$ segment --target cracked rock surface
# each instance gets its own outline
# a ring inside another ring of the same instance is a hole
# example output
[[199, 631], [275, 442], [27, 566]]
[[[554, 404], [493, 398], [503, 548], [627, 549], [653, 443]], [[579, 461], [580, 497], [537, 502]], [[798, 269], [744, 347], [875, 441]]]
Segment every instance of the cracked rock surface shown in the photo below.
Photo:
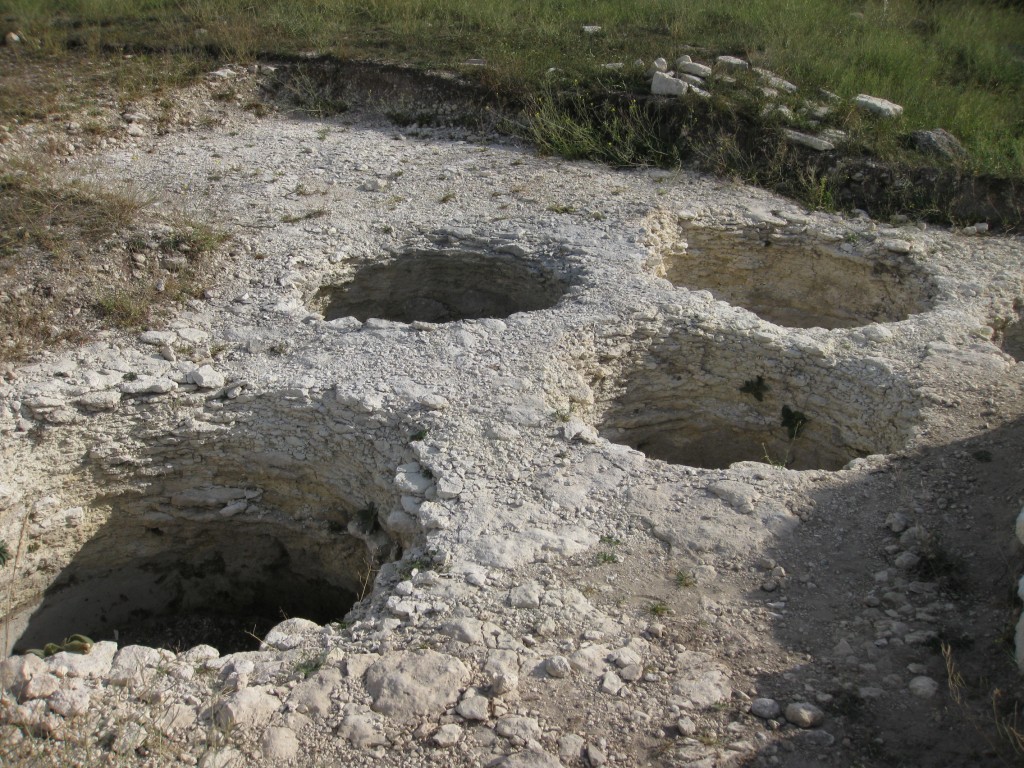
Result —
[[[209, 213], [238, 245], [215, 284], [162, 327], [48, 354], [0, 382], [0, 539], [18, 543], [4, 622], [8, 653], [82, 633], [99, 640], [89, 653], [2, 661], [2, 748], [9, 754], [71, 754], [89, 744], [115, 759], [154, 765], [765, 765], [986, 765], [999, 758], [966, 723], [947, 684], [943, 642], [960, 665], [1018, 684], [995, 642], [1015, 610], [1002, 597], [1020, 571], [1012, 524], [1020, 505], [1024, 368], [1018, 361], [1024, 251], [1020, 240], [811, 212], [763, 191], [683, 172], [612, 169], [540, 157], [517, 145], [445, 129], [399, 130], [371, 112], [320, 121], [236, 112], [220, 128], [137, 138], [69, 171], [123, 178]], [[176, 643], [168, 617], [273, 616], [245, 650], [192, 634]], [[968, 708], [987, 694], [968, 691]]]

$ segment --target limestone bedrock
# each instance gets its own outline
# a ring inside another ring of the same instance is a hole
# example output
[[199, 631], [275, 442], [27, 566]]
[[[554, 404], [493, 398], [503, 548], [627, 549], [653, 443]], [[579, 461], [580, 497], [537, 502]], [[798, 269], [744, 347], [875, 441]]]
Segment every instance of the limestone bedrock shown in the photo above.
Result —
[[[291, 728], [327, 709], [351, 743], [375, 749], [409, 718], [439, 719], [458, 702], [488, 698], [497, 719], [525, 681], [569, 681], [589, 675], [610, 699], [625, 694], [643, 672], [643, 646], [616, 671], [606, 665], [601, 629], [581, 648], [559, 645], [560, 627], [607, 627], [590, 599], [547, 573], [547, 565], [600, 547], [600, 536], [645, 529], [673, 552], [704, 559], [698, 581], [734, 558], [748, 556], [801, 526], [807, 490], [833, 472], [868, 473], [888, 454], [915, 449], [941, 423], [943, 403], [987, 386], [1020, 385], [1022, 367], [999, 346], [999, 321], [1015, 320], [1024, 256], [1014, 240], [815, 213], [769, 193], [684, 172], [614, 169], [541, 157], [516, 146], [401, 134], [375, 119], [339, 122], [236, 116], [230, 130], [150, 137], [151, 154], [122, 148], [105, 154], [99, 173], [179, 196], [203, 194], [235, 241], [220, 283], [170, 321], [158, 337], [108, 333], [86, 346], [46, 355], [0, 384], [0, 540], [24, 543], [13, 576], [11, 638], [15, 648], [118, 627], [134, 612], [219, 608], [226, 601], [289, 605], [289, 614], [314, 620], [280, 629], [258, 652], [219, 658], [209, 647], [157, 659], [122, 649], [114, 667], [142, 680], [168, 667], [183, 692], [212, 669], [232, 692], [215, 717], [251, 728]], [[698, 680], [684, 664], [672, 684], [685, 709], [730, 696], [728, 674], [709, 656]], [[339, 671], [315, 680], [317, 704], [279, 711], [282, 678], [310, 659]], [[266, 731], [261, 749], [271, 756], [296, 752], [290, 731]], [[541, 726], [514, 728], [501, 719], [517, 748], [538, 751]], [[460, 737], [449, 719], [433, 743], [451, 747]], [[404, 683], [427, 659], [430, 677], [419, 690]], [[423, 638], [446, 638], [445, 653], [422, 649]], [[584, 667], [558, 661], [591, 649]], [[352, 607], [344, 642], [336, 624]], [[524, 647], [526, 625], [538, 647]]]

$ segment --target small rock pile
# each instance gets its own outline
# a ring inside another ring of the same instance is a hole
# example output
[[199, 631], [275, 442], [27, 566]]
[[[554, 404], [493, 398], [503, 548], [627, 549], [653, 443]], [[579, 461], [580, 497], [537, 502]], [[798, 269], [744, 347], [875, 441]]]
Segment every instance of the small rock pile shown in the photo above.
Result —
[[[780, 92], [795, 94], [799, 90], [796, 85], [763, 68], [753, 67], [746, 60], [732, 56], [718, 56], [713, 65], [693, 61], [689, 55], [683, 55], [676, 60], [671, 71], [665, 58], [656, 59], [646, 73], [651, 79], [651, 93], [656, 96], [677, 97], [689, 94], [708, 99], [714, 80], [730, 84], [736, 84], [735, 73], [749, 71], [757, 75], [762, 84], [759, 89], [763, 95], [770, 99], [777, 97]], [[818, 136], [786, 128], [785, 134], [788, 141], [820, 152], [833, 151], [837, 144], [847, 138], [845, 133], [836, 129], [824, 129]], [[853, 107], [883, 119], [899, 119], [904, 107], [881, 98], [862, 94], [852, 100]], [[840, 98], [834, 94], [821, 92], [827, 103], [808, 101], [804, 106], [810, 116], [819, 119], [829, 114]], [[947, 154], [945, 139], [921, 137], [921, 145], [928, 147], [942, 147], [941, 154]], [[784, 105], [766, 107], [767, 111], [776, 111], [789, 123], [796, 117], [790, 108]]]

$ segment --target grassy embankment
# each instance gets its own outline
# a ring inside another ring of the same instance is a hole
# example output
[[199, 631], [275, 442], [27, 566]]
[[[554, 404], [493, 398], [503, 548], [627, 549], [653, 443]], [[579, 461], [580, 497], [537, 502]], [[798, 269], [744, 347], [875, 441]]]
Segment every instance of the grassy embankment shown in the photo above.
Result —
[[[459, 69], [468, 58], [483, 58], [489, 66], [477, 74], [498, 88], [539, 92], [549, 67], [559, 67], [571, 77], [586, 81], [603, 63], [664, 56], [670, 60], [688, 46], [705, 55], [728, 53], [743, 56], [799, 84], [807, 94], [822, 86], [846, 98], [865, 92], [900, 103], [907, 109], [899, 130], [942, 127], [959, 137], [970, 152], [973, 170], [1017, 177], [1024, 173], [1024, 8], [974, 0], [892, 0], [877, 2], [838, 0], [736, 0], [725, 5], [717, 0], [649, 0], [641, 4], [614, 0], [537, 0], [507, 3], [472, 0], [269, 0], [256, 4], [235, 0], [8, 0], [0, 5], [7, 25], [24, 31], [32, 47], [58, 56], [68, 43], [92, 51], [128, 45], [151, 51], [202, 49], [222, 60], [246, 61], [265, 53], [290, 53], [313, 50], [344, 57], [369, 58]], [[583, 34], [583, 24], [601, 25], [599, 35]], [[875, 137], [884, 143], [886, 126]]]

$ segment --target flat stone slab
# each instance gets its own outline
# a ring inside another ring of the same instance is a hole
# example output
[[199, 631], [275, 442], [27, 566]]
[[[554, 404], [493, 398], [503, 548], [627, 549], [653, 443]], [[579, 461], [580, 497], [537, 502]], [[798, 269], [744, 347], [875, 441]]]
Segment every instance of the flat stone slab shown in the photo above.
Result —
[[854, 98], [854, 105], [859, 109], [876, 115], [881, 117], [894, 119], [900, 117], [903, 112], [903, 107], [899, 105], [881, 98], [861, 94]]

